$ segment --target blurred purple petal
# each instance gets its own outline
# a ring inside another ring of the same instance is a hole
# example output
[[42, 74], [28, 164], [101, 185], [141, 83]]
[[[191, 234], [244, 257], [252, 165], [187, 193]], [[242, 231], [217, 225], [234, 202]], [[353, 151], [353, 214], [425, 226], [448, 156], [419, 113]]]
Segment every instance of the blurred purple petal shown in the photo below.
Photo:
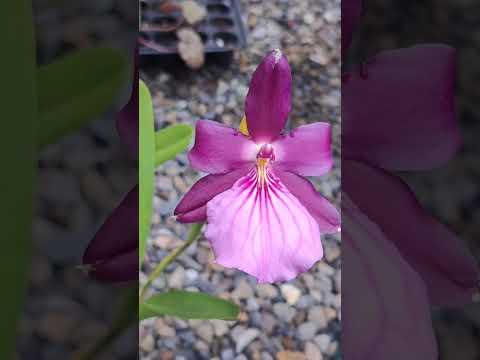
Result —
[[91, 274], [92, 277], [100, 281], [109, 282], [118, 282], [137, 281], [138, 277], [138, 248], [126, 253], [120, 254], [94, 265]]
[[195, 169], [213, 174], [224, 173], [238, 168], [249, 162], [254, 163], [257, 150], [255, 143], [235, 129], [226, 126], [220, 123], [208, 120], [197, 120], [196, 125], [195, 144], [188, 154], [188, 156], [191, 166]]
[[85, 252], [83, 259], [83, 263], [91, 264], [109, 257], [115, 254], [127, 252], [138, 247], [138, 186], [135, 186], [125, 197], [118, 206], [111, 214], [97, 232]]
[[397, 177], [362, 163], [353, 161], [344, 161], [342, 169], [342, 185], [344, 190], [351, 198], [359, 208], [363, 212], [378, 225], [387, 238], [392, 241], [406, 260], [425, 282], [430, 300], [435, 305], [451, 305], [469, 303], [476, 288], [479, 274], [477, 265], [473, 257], [469, 253], [462, 241], [449, 231], [446, 227], [426, 213], [406, 184]]
[[[174, 215], [178, 216], [180, 220], [189, 213], [190, 213], [197, 209], [202, 207], [215, 196], [220, 193], [230, 189], [237, 180], [248, 173], [253, 166], [247, 166], [225, 174], [220, 174], [208, 175], [197, 181], [181, 200], [174, 211]], [[197, 212], [194, 214], [203, 214], [201, 213]], [[191, 221], [183, 221], [187, 223]]]
[[272, 145], [275, 151], [275, 168], [296, 173], [303, 176], [320, 176], [328, 172], [331, 168], [333, 164], [331, 145], [331, 129], [328, 123], [319, 122], [298, 127], [294, 129], [288, 134], [277, 139]]
[[341, 221], [339, 212], [330, 202], [319, 194], [311, 183], [305, 178], [289, 172], [275, 170], [275, 174], [294, 196], [299, 199], [302, 204], [306, 207], [310, 214], [314, 217], [318, 224], [321, 233], [337, 233], [340, 229]]
[[342, 86], [342, 136], [343, 156], [368, 162], [390, 170], [406, 170], [429, 169], [441, 164], [454, 155], [460, 144], [460, 136], [456, 123], [454, 107], [455, 55], [453, 48], [441, 45], [424, 45], [410, 48], [383, 52], [376, 56], [358, 72], [351, 72]]
[[380, 229], [365, 216], [344, 196], [342, 200], [342, 217], [343, 221], [342, 240], [342, 341], [343, 356], [347, 359], [370, 360], [403, 360], [407, 359], [424, 360], [436, 360], [438, 356], [436, 342], [431, 325], [430, 310], [424, 282], [403, 258], [396, 248], [385, 236]]
[[102, 269], [111, 268], [110, 263], [115, 264], [130, 258], [127, 254], [135, 252], [137, 264], [130, 276], [130, 280], [137, 279], [138, 257], [138, 186], [135, 186], [126, 196], [118, 206], [107, 219], [97, 232], [84, 253], [82, 260], [84, 264], [89, 264], [93, 266], [93, 276], [96, 277], [95, 273], [100, 270], [100, 263]]
[[288, 115], [291, 109], [291, 87], [292, 79], [290, 67], [285, 56], [278, 49], [270, 52], [262, 61], [253, 74], [249, 89], [245, 103], [245, 110], [249, 134], [255, 142], [261, 144], [273, 141], [280, 133], [283, 129], [287, 120]]
[[362, 5], [363, 5], [361, 0], [341, 0], [341, 54], [342, 58], [346, 56], [348, 50], [353, 36], [353, 31], [355, 27], [358, 23], [360, 19], [362, 11]]
[[207, 205], [208, 222], [205, 236], [211, 243], [217, 263], [226, 267], [239, 269], [257, 278], [260, 283], [268, 283], [291, 280], [301, 273], [308, 270], [323, 256], [323, 252], [318, 224], [296, 197], [267, 169], [264, 178], [253, 169], [250, 173], [238, 180], [232, 188], [214, 197]]
[[121, 138], [127, 146], [132, 155], [138, 156], [139, 119], [139, 102], [138, 98], [139, 90], [139, 78], [137, 64], [137, 59], [135, 58], [134, 74], [131, 97], [127, 105], [120, 112], [117, 119], [117, 130]]

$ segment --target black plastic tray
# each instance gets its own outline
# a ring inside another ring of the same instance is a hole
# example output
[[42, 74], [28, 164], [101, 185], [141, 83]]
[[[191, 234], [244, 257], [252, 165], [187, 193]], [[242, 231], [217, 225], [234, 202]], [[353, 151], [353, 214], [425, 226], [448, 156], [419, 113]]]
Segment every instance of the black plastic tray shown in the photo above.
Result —
[[[241, 18], [239, 4], [237, 0], [197, 0], [198, 3], [206, 7], [208, 16], [199, 23], [191, 26], [199, 34], [203, 41], [206, 54], [216, 54], [230, 52], [238, 48], [246, 47], [246, 34], [244, 25]], [[177, 30], [183, 27], [190, 27], [183, 19], [181, 11], [177, 11], [166, 13], [160, 11], [158, 1], [150, 0], [142, 3], [140, 29], [140, 38], [155, 46], [148, 47], [141, 44], [139, 46], [140, 55], [173, 55], [179, 53], [177, 48], [178, 42], [176, 34]]]

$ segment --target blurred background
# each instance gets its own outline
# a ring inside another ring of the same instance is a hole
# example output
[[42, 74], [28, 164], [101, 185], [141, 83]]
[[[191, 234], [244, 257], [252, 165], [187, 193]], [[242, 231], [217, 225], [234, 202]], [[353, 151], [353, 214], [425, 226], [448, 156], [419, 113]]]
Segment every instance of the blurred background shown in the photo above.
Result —
[[[466, 242], [476, 259], [480, 260], [479, 222], [480, 208], [479, 164], [478, 159], [479, 150], [478, 133], [480, 129], [479, 83], [480, 79], [480, 5], [477, 1], [440, 0], [405, 1], [389, 0], [365, 0], [364, 16], [357, 30], [353, 46], [354, 59], [358, 61], [365, 60], [382, 50], [412, 46], [419, 43], [444, 43], [457, 49], [457, 100], [458, 120], [463, 139], [463, 145], [457, 156], [440, 168], [429, 172], [409, 174], [406, 178], [423, 204], [438, 218], [447, 225]], [[480, 358], [480, 306], [478, 302], [462, 309], [442, 309], [433, 312], [434, 325], [439, 343], [441, 359], [450, 360], [458, 359], [472, 360]]]
[[[17, 336], [17, 358], [23, 360], [68, 360], [78, 349], [84, 349], [106, 334], [120, 304], [125, 287], [102, 284], [89, 278], [79, 266], [85, 248], [107, 216], [138, 180], [136, 161], [129, 156], [116, 131], [115, 122], [116, 111], [129, 98], [129, 84], [125, 84], [123, 95], [107, 114], [100, 114], [87, 125], [56, 143], [45, 147], [38, 155], [38, 167], [33, 225], [33, 248], [27, 290]], [[132, 59], [138, 26], [137, 9], [129, 0], [67, 2], [52, 0], [33, 0], [33, 4], [37, 49], [37, 63], [47, 64], [77, 50], [101, 45], [110, 46], [124, 52], [126, 58]], [[97, 359], [137, 359], [137, 324], [130, 331], [116, 341], [114, 346]], [[75, 87], [76, 83], [65, 77], [70, 87]]]
[[[293, 71], [293, 108], [288, 121], [291, 127], [310, 122], [324, 121], [332, 123], [335, 167], [329, 174], [313, 180], [318, 190], [340, 207], [340, 0], [284, 1], [216, 1], [196, 2], [214, 14], [213, 21], [208, 12], [202, 19], [202, 11], [193, 6], [193, 13], [201, 18], [191, 26], [187, 18], [182, 25], [197, 34], [201, 41], [199, 46], [195, 35], [189, 34], [190, 49], [200, 46], [197, 52], [172, 56], [175, 38], [165, 35], [177, 27], [174, 8], [163, 5], [171, 13], [156, 19], [149, 11], [162, 5], [142, 4], [145, 18], [142, 26], [143, 52], [140, 76], [146, 82], [152, 93], [157, 129], [178, 123], [195, 124], [196, 119], [212, 119], [237, 128], [244, 113], [244, 101], [253, 71], [269, 49], [280, 48], [286, 55]], [[212, 265], [213, 255], [206, 240], [202, 239], [193, 245], [154, 282], [155, 292], [170, 288], [196, 289], [228, 298], [241, 305], [242, 312], [239, 321], [185, 321], [168, 317], [144, 320], [140, 327], [141, 359], [203, 359], [240, 360], [245, 359], [268, 360], [309, 359], [314, 360], [339, 358], [340, 316], [340, 236], [331, 236], [323, 239], [325, 250], [325, 261], [320, 262], [309, 272], [286, 284], [258, 286], [253, 278], [241, 272]], [[153, 225], [145, 262], [140, 277], [141, 284], [157, 262], [185, 239], [189, 227], [175, 222], [171, 216], [178, 201], [196, 180], [203, 176], [189, 168], [185, 153], [157, 169]], [[242, 36], [236, 20], [224, 19], [238, 11], [245, 29], [246, 45], [242, 48]], [[203, 61], [201, 52], [209, 52]]]

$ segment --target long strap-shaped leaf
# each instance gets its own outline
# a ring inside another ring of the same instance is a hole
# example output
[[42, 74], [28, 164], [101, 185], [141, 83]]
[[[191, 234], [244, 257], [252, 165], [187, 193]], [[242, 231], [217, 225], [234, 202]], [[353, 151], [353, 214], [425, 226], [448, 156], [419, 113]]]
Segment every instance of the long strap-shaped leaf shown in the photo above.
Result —
[[2, 53], [0, 57], [0, 78], [3, 91], [0, 100], [2, 131], [2, 138], [0, 142], [0, 161], [3, 170], [0, 179], [1, 198], [0, 217], [2, 221], [1, 230], [0, 273], [2, 278], [0, 336], [0, 359], [11, 359], [14, 346], [18, 315], [23, 304], [22, 300], [26, 285], [27, 269], [31, 246], [32, 196], [33, 182], [35, 171], [34, 163], [35, 129], [37, 117], [37, 108], [35, 88], [35, 52], [31, 4], [29, 0], [0, 1], [0, 42], [2, 46]]
[[37, 73], [39, 117], [39, 135], [38, 142], [39, 148], [55, 141], [60, 137], [81, 127], [110, 108], [118, 97], [122, 88], [126, 84], [129, 73], [128, 62], [124, 54], [115, 49], [100, 47], [80, 50], [50, 64], [40, 67]]
[[150, 228], [152, 212], [154, 187], [155, 155], [155, 138], [154, 123], [153, 106], [150, 93], [146, 85], [140, 80], [139, 93], [139, 186], [139, 264], [141, 265], [144, 256], [147, 238]]
[[139, 319], [142, 320], [151, 317], [169, 315], [187, 319], [209, 319], [236, 320], [239, 313], [239, 307], [229, 301], [215, 297], [205, 293], [175, 290], [153, 296], [140, 305]]

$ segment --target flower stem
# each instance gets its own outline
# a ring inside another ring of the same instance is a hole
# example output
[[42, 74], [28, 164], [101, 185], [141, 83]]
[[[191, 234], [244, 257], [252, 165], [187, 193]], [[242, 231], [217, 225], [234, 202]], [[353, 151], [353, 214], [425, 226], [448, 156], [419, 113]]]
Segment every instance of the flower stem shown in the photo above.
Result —
[[187, 239], [182, 245], [177, 248], [164, 258], [162, 260], [150, 274], [146, 282], [142, 288], [140, 292], [140, 303], [145, 300], [146, 292], [149, 287], [154, 280], [160, 275], [167, 266], [171, 263], [185, 250], [199, 237], [203, 224], [204, 223], [195, 223], [192, 227], [189, 234]]

